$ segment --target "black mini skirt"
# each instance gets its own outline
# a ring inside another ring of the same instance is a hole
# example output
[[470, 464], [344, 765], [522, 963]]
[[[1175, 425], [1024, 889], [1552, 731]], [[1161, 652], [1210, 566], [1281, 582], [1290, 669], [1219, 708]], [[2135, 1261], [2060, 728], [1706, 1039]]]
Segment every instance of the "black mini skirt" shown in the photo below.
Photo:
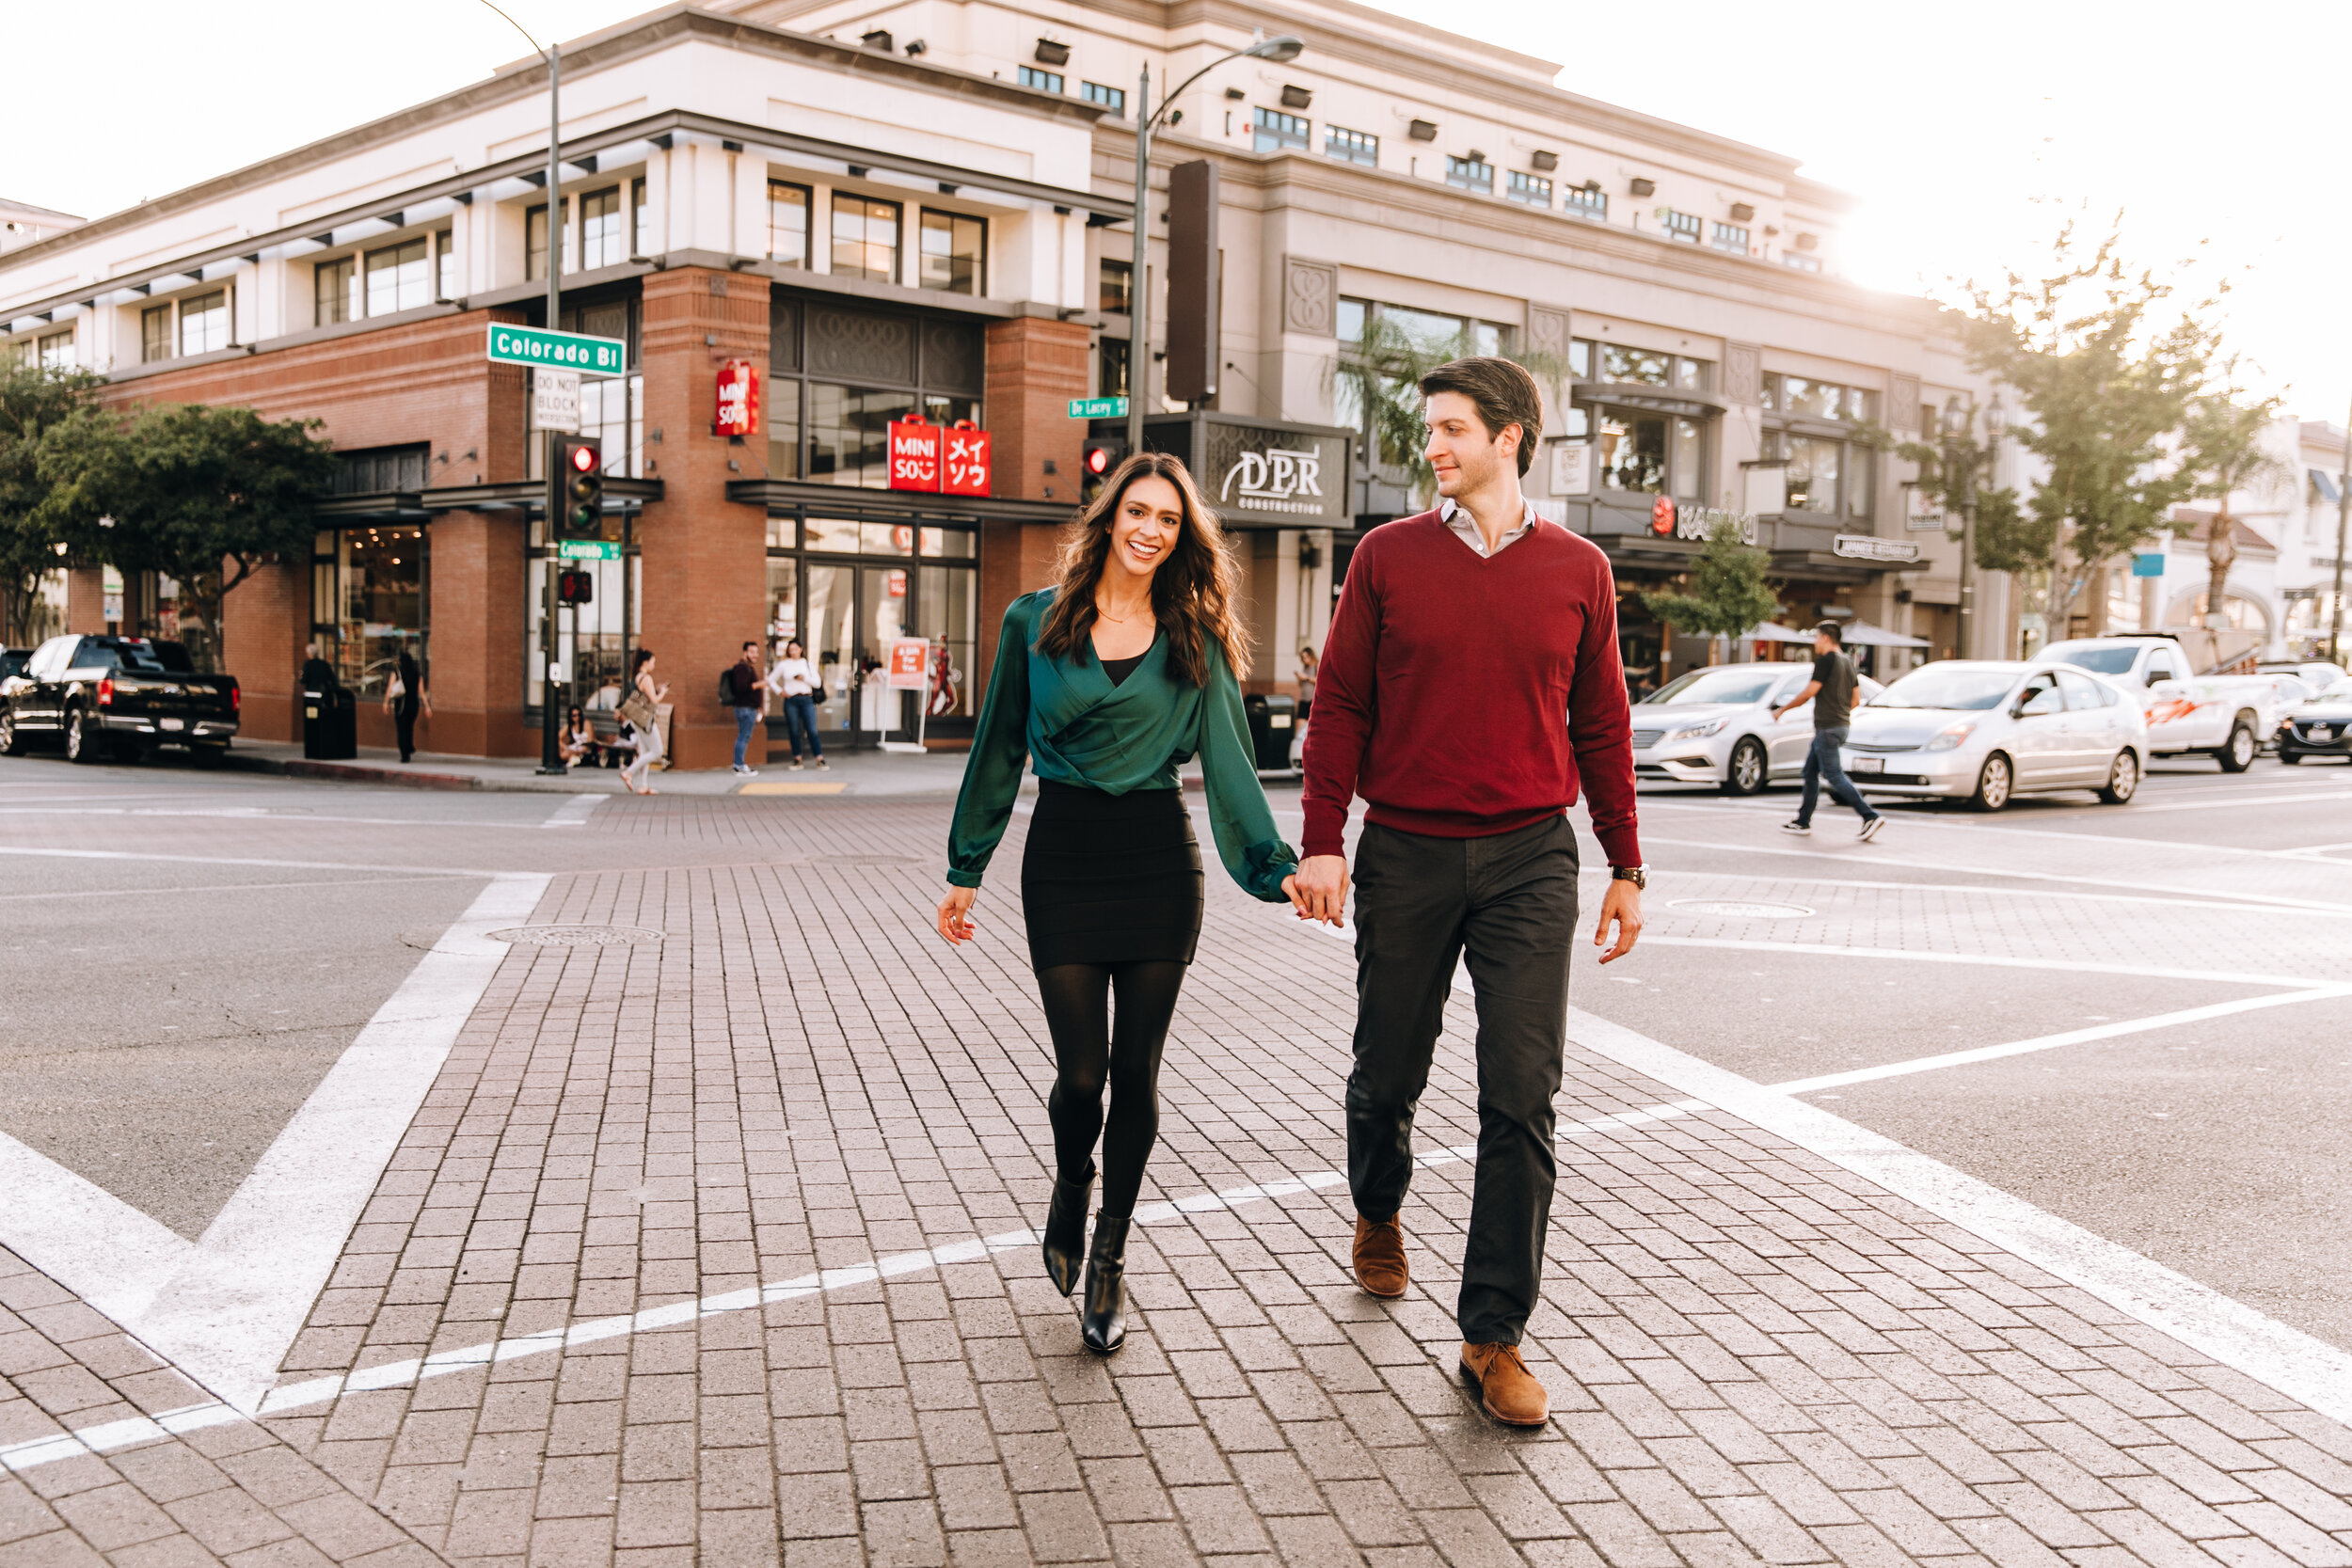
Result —
[[1192, 961], [1200, 931], [1203, 896], [1202, 860], [1181, 790], [1146, 789], [1117, 796], [1090, 788], [1042, 781], [1027, 836], [1020, 879], [1033, 968], [1149, 960]]

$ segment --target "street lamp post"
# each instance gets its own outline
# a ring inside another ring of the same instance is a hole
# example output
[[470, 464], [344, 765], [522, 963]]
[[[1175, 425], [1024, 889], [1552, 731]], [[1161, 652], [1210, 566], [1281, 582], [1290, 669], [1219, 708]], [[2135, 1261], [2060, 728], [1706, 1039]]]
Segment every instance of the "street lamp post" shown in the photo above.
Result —
[[2352, 421], [2348, 420], [2339, 487], [2339, 513], [2331, 593], [2332, 610], [2328, 641], [2328, 659], [2342, 666], [2341, 647], [2344, 617], [2344, 585], [2348, 523], [2352, 523]]
[[1130, 331], [1127, 444], [1130, 454], [1142, 451], [1144, 404], [1151, 362], [1148, 336], [1147, 259], [1150, 214], [1149, 185], [1150, 150], [1153, 127], [1176, 99], [1210, 71], [1235, 58], [1253, 57], [1281, 63], [1297, 57], [1304, 48], [1302, 40], [1285, 34], [1272, 39], [1261, 39], [1247, 48], [1229, 53], [1200, 69], [1163, 97], [1159, 110], [1150, 109], [1151, 68], [1147, 62], [1139, 71], [1136, 109], [1136, 125], [1134, 179], [1134, 243], [1129, 284]]

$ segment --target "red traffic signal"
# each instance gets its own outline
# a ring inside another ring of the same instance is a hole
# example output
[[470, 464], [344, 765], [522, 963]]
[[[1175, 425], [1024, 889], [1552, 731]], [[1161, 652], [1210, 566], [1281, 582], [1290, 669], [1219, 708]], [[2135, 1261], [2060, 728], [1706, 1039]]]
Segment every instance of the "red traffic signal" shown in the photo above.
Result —
[[573, 538], [596, 537], [602, 530], [604, 476], [602, 470], [600, 437], [564, 435], [558, 436], [560, 488], [556, 532], [559, 537]]
[[576, 472], [586, 473], [594, 471], [599, 466], [600, 454], [595, 447], [584, 444], [571, 446], [569, 456], [570, 465]]

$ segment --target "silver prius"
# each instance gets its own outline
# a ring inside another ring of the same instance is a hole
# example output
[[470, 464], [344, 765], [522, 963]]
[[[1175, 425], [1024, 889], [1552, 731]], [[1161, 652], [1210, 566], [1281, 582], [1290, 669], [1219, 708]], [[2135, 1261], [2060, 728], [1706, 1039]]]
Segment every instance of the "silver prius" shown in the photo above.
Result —
[[2001, 811], [2016, 794], [2072, 789], [2094, 790], [2109, 804], [2123, 804], [2135, 795], [2148, 756], [2147, 721], [2138, 705], [2119, 687], [2074, 667], [2019, 661], [1946, 661], [1931, 663], [1906, 674], [1856, 708], [1841, 764], [1856, 786], [1869, 793], [1968, 800], [1982, 811]]
[[[1637, 780], [1714, 784], [1729, 795], [1755, 795], [1773, 780], [1801, 775], [1813, 733], [1810, 702], [1775, 721], [1772, 708], [1790, 700], [1811, 678], [1810, 663], [1761, 662], [1706, 667], [1686, 673], [1631, 707], [1633, 755]], [[1878, 682], [1862, 676], [1858, 697], [1867, 697], [1883, 689]]]

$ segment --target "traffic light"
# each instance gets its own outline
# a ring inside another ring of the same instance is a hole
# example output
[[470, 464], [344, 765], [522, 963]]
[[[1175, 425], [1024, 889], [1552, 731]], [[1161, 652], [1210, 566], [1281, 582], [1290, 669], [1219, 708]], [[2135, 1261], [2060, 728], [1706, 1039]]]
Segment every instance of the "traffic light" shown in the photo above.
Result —
[[564, 606], [579, 607], [593, 602], [593, 575], [584, 569], [568, 568], [559, 572], [557, 586], [559, 602]]
[[1082, 499], [1089, 500], [1097, 494], [1107, 476], [1127, 455], [1127, 444], [1123, 436], [1103, 436], [1089, 438], [1084, 445], [1082, 456]]
[[599, 437], [565, 436], [559, 437], [558, 453], [562, 467], [564, 509], [557, 531], [559, 537], [573, 538], [594, 537], [601, 533], [604, 476]]

